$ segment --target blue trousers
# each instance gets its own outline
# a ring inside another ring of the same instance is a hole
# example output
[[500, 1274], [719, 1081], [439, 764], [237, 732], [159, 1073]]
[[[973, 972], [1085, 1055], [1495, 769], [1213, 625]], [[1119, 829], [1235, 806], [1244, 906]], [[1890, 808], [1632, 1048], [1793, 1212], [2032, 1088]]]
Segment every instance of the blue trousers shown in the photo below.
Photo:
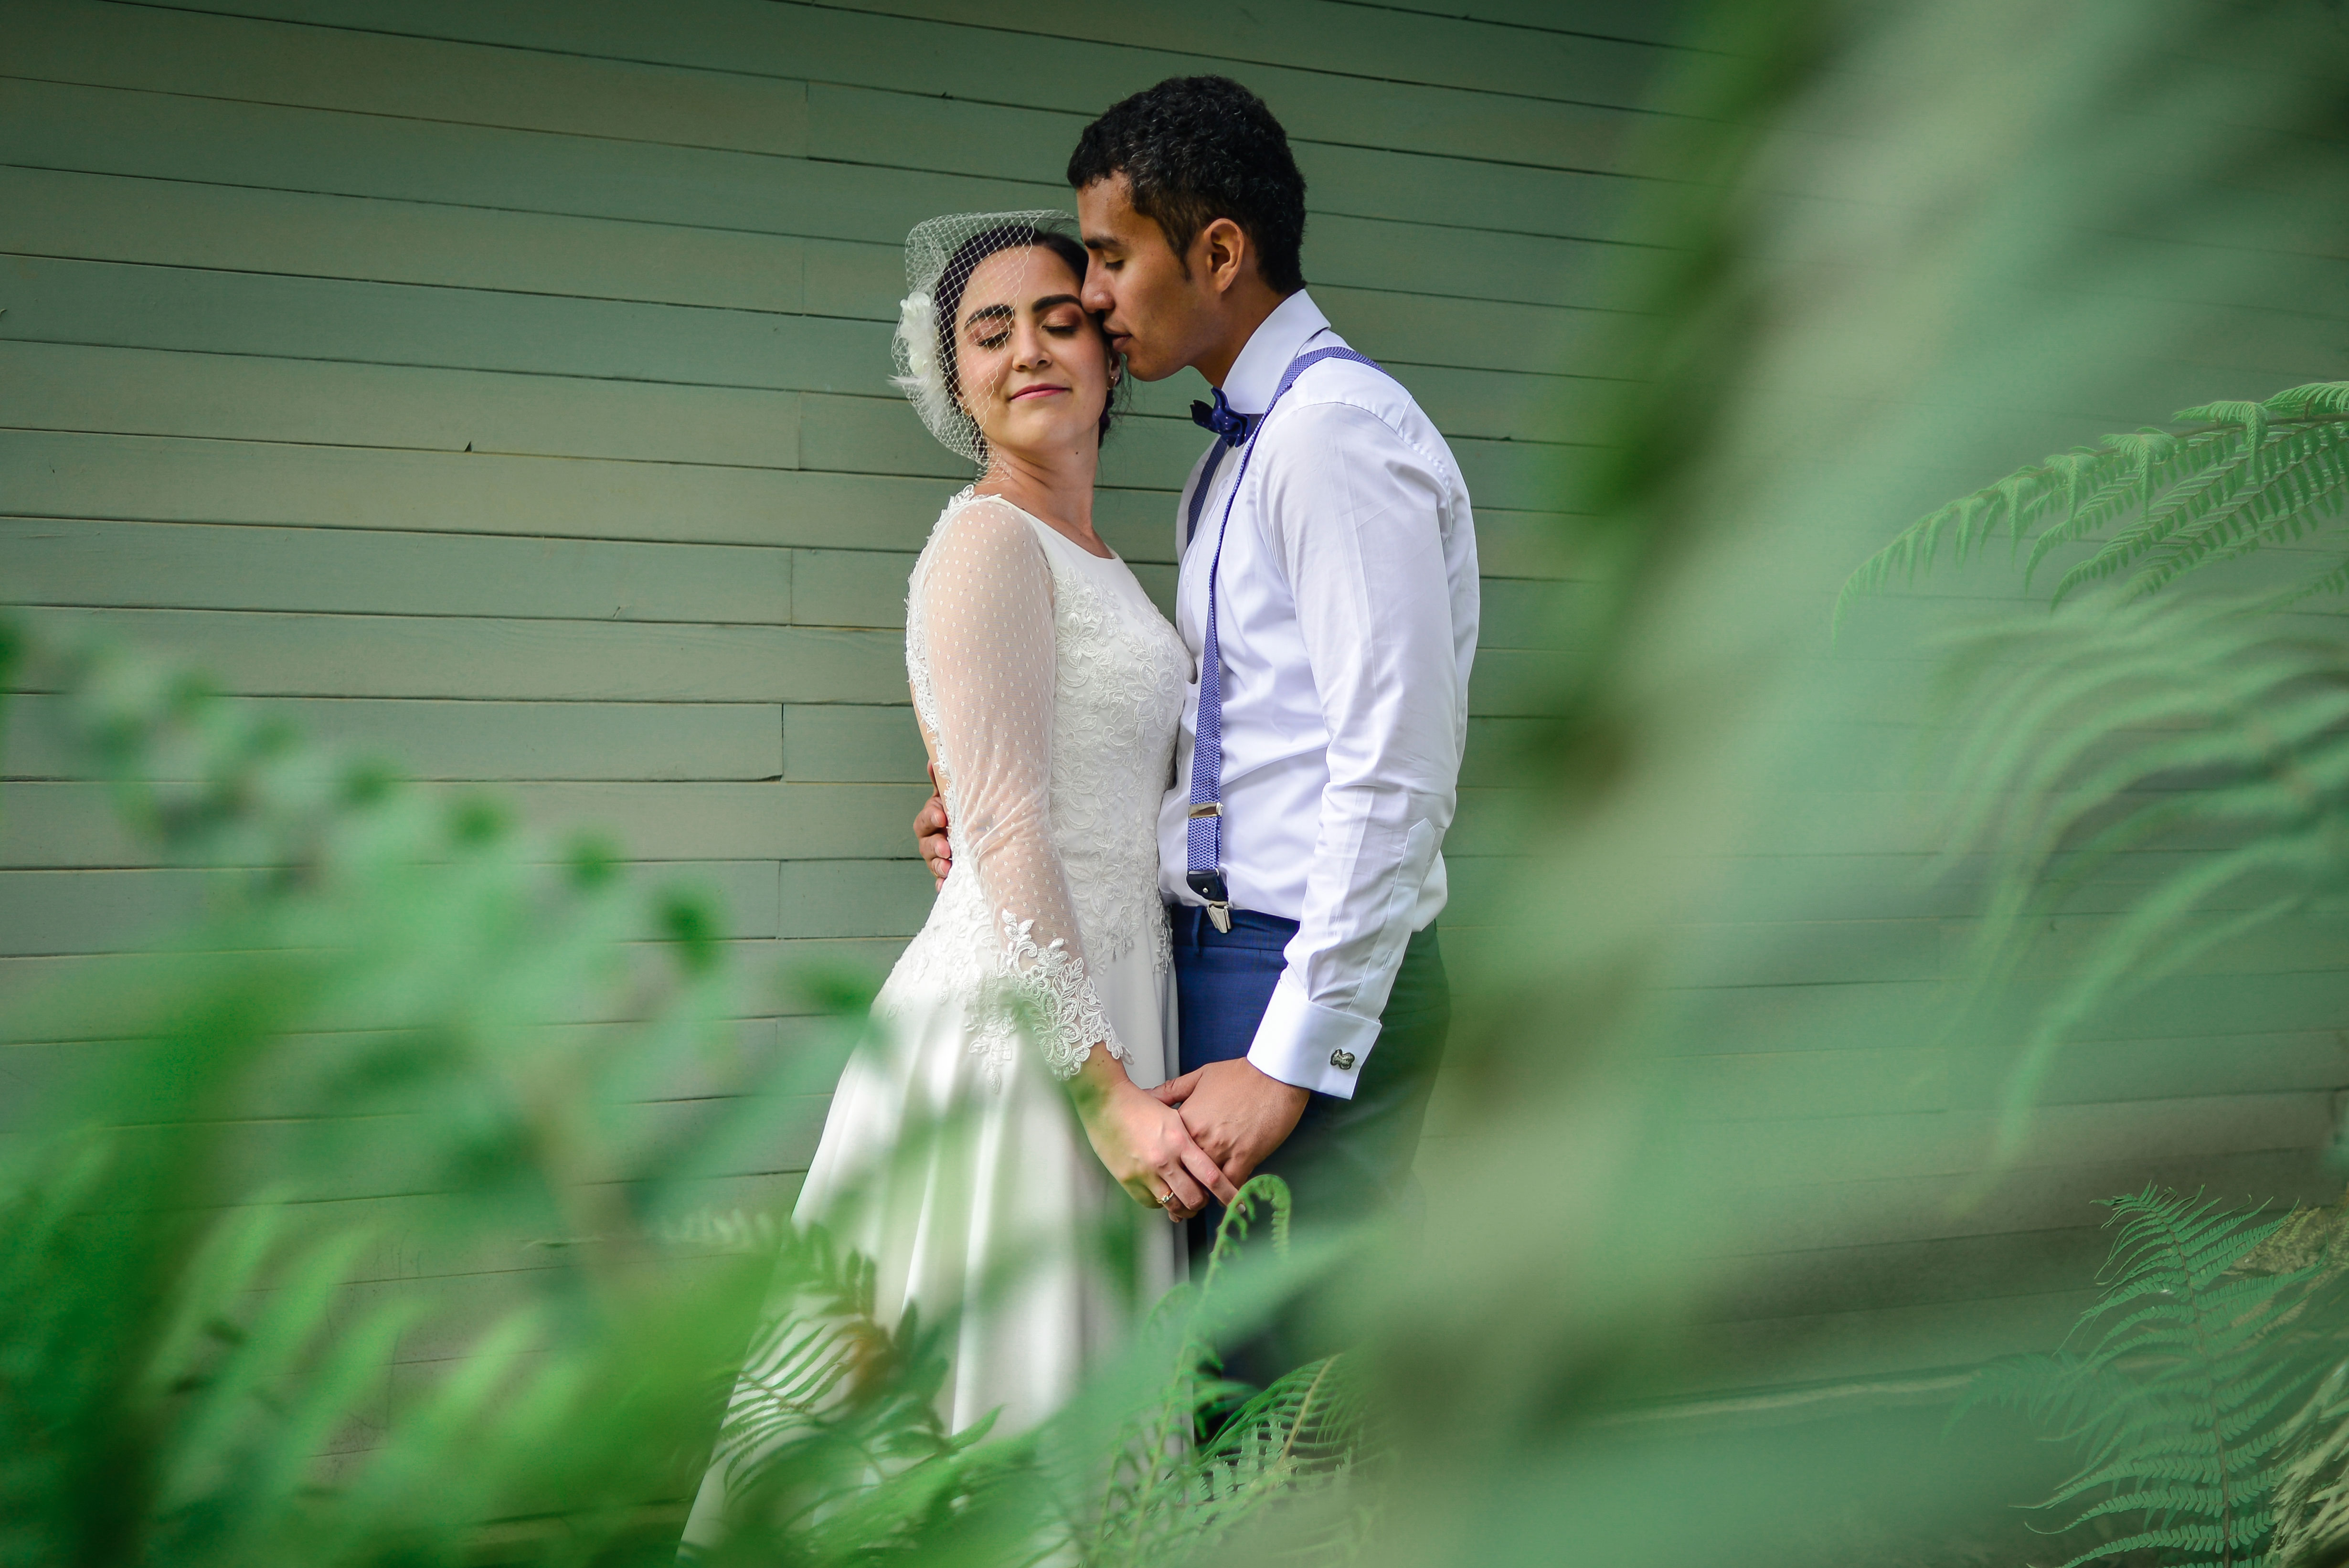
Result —
[[[1257, 1168], [1282, 1176], [1294, 1196], [1293, 1222], [1299, 1233], [1370, 1219], [1391, 1212], [1416, 1191], [1412, 1168], [1429, 1098], [1449, 1031], [1450, 995], [1435, 925], [1412, 936], [1381, 1018], [1381, 1030], [1350, 1099], [1314, 1093], [1293, 1134]], [[1246, 1055], [1285, 964], [1283, 951], [1298, 927], [1294, 921], [1236, 909], [1230, 933], [1217, 933], [1199, 907], [1171, 908], [1180, 1022], [1179, 1062], [1184, 1072]], [[1247, 1345], [1225, 1347], [1228, 1374], [1260, 1387], [1282, 1372], [1338, 1348], [1319, 1342], [1307, 1302]], [[1202, 1268], [1223, 1208], [1213, 1204], [1189, 1224], [1194, 1264]]]

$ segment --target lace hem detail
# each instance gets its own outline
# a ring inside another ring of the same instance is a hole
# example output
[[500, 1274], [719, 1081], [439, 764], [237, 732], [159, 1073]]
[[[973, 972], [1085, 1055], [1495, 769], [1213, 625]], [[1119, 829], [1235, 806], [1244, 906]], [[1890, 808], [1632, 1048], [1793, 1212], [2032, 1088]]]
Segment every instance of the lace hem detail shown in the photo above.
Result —
[[1120, 1062], [1128, 1059], [1081, 959], [1068, 952], [1063, 938], [1040, 945], [1032, 935], [1033, 920], [1021, 920], [1008, 908], [999, 914], [1005, 950], [996, 988], [1000, 994], [988, 999], [984, 1021], [975, 1032], [969, 1049], [986, 1060], [991, 1078], [998, 1080], [1012, 1063], [1025, 1026], [1033, 1028], [1044, 1064], [1057, 1079], [1074, 1077], [1098, 1041]]

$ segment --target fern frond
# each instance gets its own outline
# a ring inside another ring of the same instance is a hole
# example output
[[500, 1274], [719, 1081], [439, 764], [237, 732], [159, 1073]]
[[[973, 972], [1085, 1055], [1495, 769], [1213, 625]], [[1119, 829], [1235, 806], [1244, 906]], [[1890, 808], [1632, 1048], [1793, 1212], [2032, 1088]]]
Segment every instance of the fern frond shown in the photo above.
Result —
[[2181, 530], [2127, 587], [2130, 597], [2142, 597], [2159, 591], [2188, 572], [2211, 562], [2240, 557], [2263, 545], [2301, 538], [2338, 508], [2349, 488], [2349, 464], [2343, 456], [2349, 444], [2349, 429], [2331, 425], [2302, 432], [2277, 444], [2267, 472], [2234, 489], [2226, 502]]
[[[2065, 575], [2050, 598], [2059, 604], [2075, 586], [2116, 574], [2162, 546], [2162, 562], [2192, 558], [2184, 552], [2212, 538], [2232, 538], [2236, 531], [2231, 525], [2240, 515], [2276, 492], [2263, 479], [2274, 466], [2258, 445], [2211, 442], [2201, 450], [2220, 454], [2220, 459], [2177, 483], [2139, 525], [2117, 535], [2086, 562]], [[2149, 568], [2130, 583], [2129, 593], [2141, 595], [2147, 577], [2157, 569]]]
[[1839, 629], [1856, 598], [1916, 579], [1939, 562], [1946, 542], [1950, 562], [1961, 565], [2002, 530], [2022, 557], [2022, 581], [2027, 589], [2051, 557], [2066, 547], [2102, 541], [2096, 551], [2060, 577], [2051, 597], [2058, 604], [2093, 584], [2118, 581], [2135, 597], [2156, 592], [2189, 572], [2279, 539], [2299, 537], [2349, 501], [2349, 461], [2339, 456], [2349, 438], [2349, 381], [2290, 387], [2261, 402], [2220, 401], [2177, 411], [2171, 430], [2150, 428], [2106, 436], [2101, 445], [2053, 455], [1938, 509], [1906, 528], [1854, 572], [1838, 594], [1832, 619]]
[[[2084, 496], [2065, 495], [2058, 520], [2041, 531], [2023, 562], [2023, 582], [2028, 585], [2049, 553], [2065, 545], [2090, 538], [2128, 512], [2142, 499], [2146, 480], [2137, 469], [2137, 455], [2120, 438], [2108, 438], [2099, 461], [2083, 474], [2094, 481]], [[2051, 495], [2048, 506], [2039, 509], [2042, 514], [2057, 510]]]
[[2248, 1564], [2259, 1560], [2274, 1522], [2270, 1503], [2283, 1473], [2278, 1460], [2303, 1425], [2296, 1404], [2322, 1368], [2282, 1329], [2306, 1295], [2314, 1269], [2261, 1275], [2239, 1272], [2239, 1264], [2276, 1231], [2282, 1218], [2150, 1187], [2108, 1202], [2115, 1238], [2099, 1277], [2105, 1291], [2068, 1336], [2084, 1348], [2009, 1360], [1979, 1373], [1967, 1401], [2011, 1405], [2058, 1439], [2085, 1446], [2085, 1463], [2038, 1506], [2068, 1511], [2061, 1532], [2118, 1516], [2136, 1516], [2143, 1527], [2071, 1559], [2079, 1564], [2139, 1550], [2160, 1549], [2178, 1562]]
[[[1375, 1488], [1352, 1491], [1377, 1456], [1366, 1391], [1350, 1360], [1341, 1355], [1296, 1368], [1254, 1394], [1216, 1376], [1226, 1281], [1253, 1230], [1263, 1227], [1277, 1253], [1288, 1247], [1290, 1200], [1285, 1182], [1261, 1174], [1244, 1185], [1219, 1229], [1206, 1266], [1189, 1293], [1174, 1293], [1161, 1310], [1180, 1321], [1176, 1363], [1158, 1401], [1126, 1425], [1096, 1510], [1082, 1560], [1139, 1567], [1212, 1559], [1218, 1543], [1280, 1503], [1286, 1528], [1284, 1557], [1303, 1561], [1341, 1561], [1360, 1543], [1364, 1520], [1374, 1511]], [[1214, 1436], [1195, 1441], [1195, 1434], [1211, 1425]], [[1232, 1395], [1247, 1396], [1234, 1409]]]
[[2265, 601], [2258, 602], [2258, 609], [2272, 612], [2291, 609], [2313, 598], [2349, 591], [2349, 560], [2329, 568], [2294, 588], [2283, 591]]
[[[2050, 529], [2035, 545], [2026, 564], [2023, 582], [2028, 587], [2044, 558], [2058, 545], [2086, 537], [2133, 508], [2140, 521], [2114, 537], [2088, 561], [2074, 568], [2060, 580], [2051, 600], [2059, 604], [2077, 586], [2106, 579], [2134, 562], [2189, 516], [2219, 470], [2212, 469], [2236, 455], [2232, 440], [2205, 437], [2180, 441], [2161, 432], [2149, 430], [2106, 438], [2132, 459], [2129, 467], [2101, 503], [2094, 499], [2076, 527]], [[2167, 504], [2158, 500], [2167, 487], [2175, 487]]]
[[2169, 1561], [2194, 1563], [2204, 1563], [2247, 1564], [2257, 1561], [2257, 1551], [2236, 1551], [2230, 1532], [2216, 1526], [2188, 1524], [2152, 1529], [2108, 1541], [2069, 1560], [2059, 1568], [2080, 1568], [2084, 1564], [2113, 1559], [2132, 1552], [2156, 1550], [2177, 1553]]

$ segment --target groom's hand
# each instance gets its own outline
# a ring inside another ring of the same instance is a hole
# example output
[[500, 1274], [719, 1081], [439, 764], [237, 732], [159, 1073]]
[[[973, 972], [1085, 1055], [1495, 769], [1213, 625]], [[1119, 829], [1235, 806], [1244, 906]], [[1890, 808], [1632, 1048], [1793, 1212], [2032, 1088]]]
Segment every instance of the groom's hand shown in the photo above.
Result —
[[1263, 1160], [1279, 1147], [1295, 1129], [1309, 1099], [1309, 1091], [1269, 1077], [1243, 1057], [1210, 1064], [1161, 1086], [1151, 1091], [1168, 1104], [1180, 1106], [1185, 1126], [1198, 1147], [1220, 1166], [1234, 1187], [1244, 1184]]
[[920, 855], [933, 873], [936, 883], [940, 889], [951, 868], [951, 850], [947, 833], [948, 823], [943, 801], [936, 791], [936, 782], [934, 766], [929, 771], [935, 791], [919, 810], [912, 824]]

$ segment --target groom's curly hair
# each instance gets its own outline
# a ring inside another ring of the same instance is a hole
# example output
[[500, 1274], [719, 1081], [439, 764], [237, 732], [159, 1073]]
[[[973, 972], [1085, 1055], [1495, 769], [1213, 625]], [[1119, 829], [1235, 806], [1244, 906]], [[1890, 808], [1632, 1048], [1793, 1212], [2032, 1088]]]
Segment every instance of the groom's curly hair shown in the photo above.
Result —
[[1200, 232], [1216, 218], [1229, 218], [1249, 236], [1266, 283], [1284, 296], [1306, 286], [1299, 258], [1305, 224], [1305, 186], [1282, 127], [1260, 98], [1237, 81], [1217, 75], [1168, 78], [1112, 106], [1083, 131], [1067, 169], [1068, 181], [1079, 191], [1121, 171], [1128, 177], [1134, 211], [1155, 221], [1187, 273], [1187, 253]]

